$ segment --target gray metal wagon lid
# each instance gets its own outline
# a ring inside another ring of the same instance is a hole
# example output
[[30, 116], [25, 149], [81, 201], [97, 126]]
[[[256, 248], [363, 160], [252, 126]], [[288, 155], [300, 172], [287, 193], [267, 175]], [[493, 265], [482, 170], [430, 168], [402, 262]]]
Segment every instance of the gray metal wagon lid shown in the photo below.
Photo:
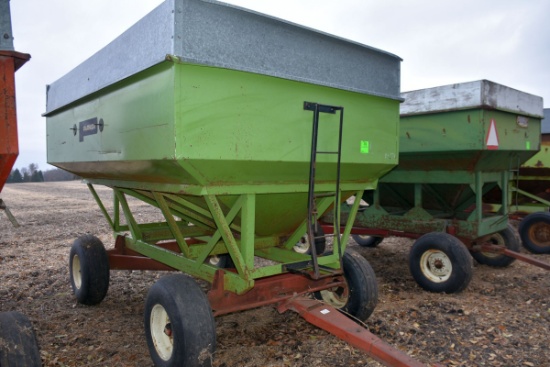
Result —
[[441, 86], [401, 93], [405, 101], [401, 105], [400, 112], [402, 116], [429, 113], [468, 109], [473, 108], [484, 108], [500, 110], [539, 118], [543, 117], [543, 98], [486, 80], [477, 81]]
[[546, 134], [550, 133], [550, 108], [545, 108], [544, 111], [544, 119], [542, 120], [541, 127], [541, 132], [542, 134]]
[[400, 58], [387, 52], [249, 10], [212, 0], [167, 0], [116, 39], [64, 76], [47, 87], [47, 110], [46, 115], [64, 106], [165, 60], [168, 55], [174, 55], [186, 62], [245, 71], [310, 83], [400, 100]]

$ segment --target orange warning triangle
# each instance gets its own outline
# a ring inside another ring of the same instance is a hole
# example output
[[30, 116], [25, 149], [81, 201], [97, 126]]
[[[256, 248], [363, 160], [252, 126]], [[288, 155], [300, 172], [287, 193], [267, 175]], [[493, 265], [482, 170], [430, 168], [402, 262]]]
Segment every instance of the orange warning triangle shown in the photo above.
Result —
[[486, 139], [486, 145], [488, 150], [494, 150], [498, 149], [499, 143], [498, 135], [496, 127], [495, 119], [491, 119], [489, 128]]

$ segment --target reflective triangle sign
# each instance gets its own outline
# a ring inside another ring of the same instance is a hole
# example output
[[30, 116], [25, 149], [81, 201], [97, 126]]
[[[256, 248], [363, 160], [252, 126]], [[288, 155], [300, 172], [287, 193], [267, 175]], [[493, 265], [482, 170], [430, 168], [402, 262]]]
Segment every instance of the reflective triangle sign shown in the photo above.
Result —
[[498, 149], [499, 143], [498, 135], [496, 127], [495, 119], [491, 119], [489, 128], [486, 139], [486, 145], [488, 150], [494, 150]]

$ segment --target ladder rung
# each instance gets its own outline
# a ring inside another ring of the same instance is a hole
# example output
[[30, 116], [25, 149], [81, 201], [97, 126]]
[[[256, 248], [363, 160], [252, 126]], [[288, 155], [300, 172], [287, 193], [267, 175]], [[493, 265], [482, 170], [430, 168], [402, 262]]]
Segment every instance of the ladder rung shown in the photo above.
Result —
[[336, 193], [334, 192], [330, 193], [324, 193], [314, 194], [314, 198], [321, 198], [325, 197], [336, 196]]
[[317, 154], [339, 154], [339, 152], [337, 151], [316, 151]]
[[331, 237], [334, 237], [334, 234], [325, 234], [327, 235], [319, 236], [314, 237], [314, 240], [321, 239], [325, 238], [324, 239]]
[[336, 111], [344, 109], [342, 107], [332, 106], [328, 106], [316, 103], [308, 102], [304, 102], [303, 106], [304, 110], [315, 111], [316, 107], [317, 107], [318, 112], [325, 113], [335, 114]]
[[[283, 265], [283, 269], [291, 273], [299, 273], [307, 276], [311, 275], [308, 270], [312, 268], [312, 263], [309, 261], [302, 261], [304, 262], [291, 263]], [[332, 268], [322, 265], [318, 265], [319, 269], [322, 270], [325, 274], [320, 276], [322, 277], [320, 278], [335, 275], [342, 274], [342, 269], [336, 269]]]
[[[335, 234], [333, 233], [329, 234], [325, 234], [320, 236], [314, 236], [313, 239], [316, 240], [321, 239], [325, 239], [330, 238], [335, 236]], [[319, 253], [318, 255], [320, 255]]]

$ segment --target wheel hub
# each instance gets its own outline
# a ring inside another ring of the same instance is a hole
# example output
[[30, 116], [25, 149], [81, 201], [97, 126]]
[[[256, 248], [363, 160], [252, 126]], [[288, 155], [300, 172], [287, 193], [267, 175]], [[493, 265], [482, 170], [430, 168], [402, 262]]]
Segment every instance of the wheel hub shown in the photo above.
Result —
[[443, 282], [449, 279], [452, 273], [452, 266], [451, 262], [449, 258], [444, 252], [437, 250], [428, 250], [422, 255], [421, 260], [421, 269], [424, 275], [432, 281], [438, 283]]
[[336, 287], [330, 289], [324, 290], [320, 292], [322, 300], [327, 303], [336, 308], [341, 309], [345, 307], [348, 301], [349, 297], [349, 293], [347, 288], [341, 287]]
[[[485, 240], [485, 242], [489, 244], [506, 248], [506, 244], [504, 239], [500, 233], [496, 233], [489, 235]], [[483, 251], [485, 252], [481, 252], [485, 257], [490, 258], [497, 258], [501, 256], [503, 256], [499, 253], [493, 252], [489, 252]]]
[[169, 323], [165, 326], [164, 331], [165, 335], [167, 335], [169, 337], [173, 336], [172, 335], [171, 323]]
[[301, 254], [305, 254], [309, 251], [310, 245], [308, 240], [307, 235], [305, 236], [303, 236], [297, 244], [293, 247], [294, 251]]
[[532, 226], [529, 230], [529, 237], [539, 246], [550, 246], [550, 226], [545, 223], [537, 223]]
[[440, 260], [442, 259], [435, 259], [437, 260], [433, 261], [433, 265], [436, 269], [441, 270], [444, 266], [443, 261]]

